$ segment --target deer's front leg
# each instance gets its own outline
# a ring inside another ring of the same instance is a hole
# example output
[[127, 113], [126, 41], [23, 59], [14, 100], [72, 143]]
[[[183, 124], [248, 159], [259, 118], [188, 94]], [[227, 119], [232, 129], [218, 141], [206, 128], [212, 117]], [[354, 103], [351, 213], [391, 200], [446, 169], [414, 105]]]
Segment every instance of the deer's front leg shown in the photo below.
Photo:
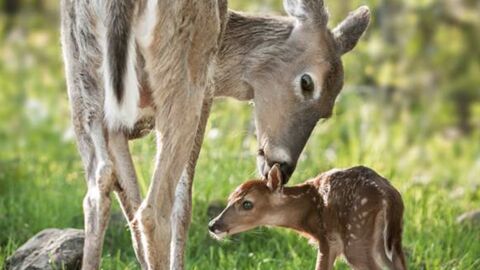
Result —
[[221, 26], [218, 11], [217, 1], [158, 1], [157, 17], [163, 19], [156, 25], [153, 39], [155, 42], [145, 48], [145, 66], [148, 73], [152, 96], [156, 110], [157, 154], [155, 171], [148, 193], [137, 214], [142, 234], [142, 241], [145, 251], [148, 268], [157, 270], [169, 268], [171, 233], [171, 216], [176, 188], [182, 172], [188, 161], [194, 142], [206, 89], [213, 70], [214, 58], [218, 49], [218, 39]]
[[194, 144], [189, 159], [188, 163], [183, 172], [179, 183], [177, 187], [172, 218], [172, 234], [171, 259], [171, 270], [184, 270], [184, 258], [189, 226], [191, 221], [192, 193], [192, 188], [195, 169], [200, 152], [211, 107], [213, 100], [212, 89], [207, 93], [202, 106], [201, 116], [196, 133]]
[[176, 87], [170, 92], [163, 108], [159, 108], [156, 125], [157, 133], [157, 145], [158, 151], [153, 178], [146, 197], [139, 210], [137, 216], [143, 236], [142, 241], [145, 252], [147, 263], [149, 269], [168, 269], [169, 265], [171, 232], [171, 217], [177, 184], [191, 152], [200, 116], [200, 112], [204, 93], [199, 89], [180, 88], [191, 91], [180, 91]]
[[188, 234], [188, 229], [190, 225], [191, 219], [192, 193], [193, 176], [192, 176], [187, 173], [188, 169], [188, 164], [183, 171], [182, 175], [177, 187], [172, 217], [172, 238], [171, 243], [170, 266], [170, 270], [182, 270], [186, 267], [184, 265], [185, 259], [185, 251]]

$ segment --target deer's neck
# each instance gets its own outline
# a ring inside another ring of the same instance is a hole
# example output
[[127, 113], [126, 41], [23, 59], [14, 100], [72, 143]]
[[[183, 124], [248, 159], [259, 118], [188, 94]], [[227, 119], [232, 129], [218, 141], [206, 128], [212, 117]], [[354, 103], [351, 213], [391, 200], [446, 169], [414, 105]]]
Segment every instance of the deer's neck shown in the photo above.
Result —
[[325, 230], [323, 219], [324, 206], [322, 197], [318, 193], [317, 189], [314, 186], [307, 184], [291, 187], [284, 187], [283, 193], [285, 197], [285, 202], [284, 206], [286, 219], [284, 221], [280, 226], [292, 229], [307, 237], [317, 240], [321, 239], [324, 234]]
[[249, 100], [253, 99], [255, 91], [249, 82], [249, 75], [269, 57], [274, 57], [276, 49], [281, 55], [281, 50], [285, 47], [285, 43], [292, 31], [293, 27], [293, 21], [285, 17], [262, 17], [245, 15], [237, 12], [229, 11], [229, 17], [227, 21], [226, 29], [218, 56], [217, 69], [215, 75], [215, 83], [216, 85], [215, 96], [233, 97], [239, 100]]

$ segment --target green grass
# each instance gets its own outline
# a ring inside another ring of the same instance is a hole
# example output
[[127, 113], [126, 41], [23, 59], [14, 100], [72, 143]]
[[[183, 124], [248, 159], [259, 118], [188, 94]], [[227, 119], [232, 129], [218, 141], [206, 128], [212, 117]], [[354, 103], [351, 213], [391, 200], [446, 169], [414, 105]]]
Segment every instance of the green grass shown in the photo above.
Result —
[[[408, 263], [411, 269], [480, 269], [480, 228], [456, 224], [455, 219], [460, 213], [480, 207], [480, 135], [478, 131], [469, 137], [453, 136], [448, 132], [453, 121], [451, 108], [438, 98], [430, 98], [412, 103], [387, 101], [379, 90], [359, 91], [359, 87], [347, 86], [337, 104], [334, 117], [318, 124], [308, 144], [290, 184], [297, 183], [333, 167], [346, 167], [362, 164], [373, 168], [392, 181], [402, 194], [406, 206], [404, 244], [408, 254]], [[50, 227], [69, 227], [82, 228], [81, 203], [86, 190], [81, 164], [72, 137], [68, 134], [69, 113], [58, 40], [58, 33], [45, 26], [43, 21], [32, 20], [36, 30], [19, 33], [21, 37], [0, 41], [0, 138], [0, 269], [7, 256], [38, 231]], [[195, 178], [193, 220], [189, 236], [187, 263], [189, 269], [313, 269], [316, 255], [314, 248], [294, 233], [279, 229], [258, 229], [221, 242], [211, 239], [207, 232], [207, 208], [210, 202], [225, 199], [235, 186], [247, 179], [255, 176], [255, 138], [251, 130], [251, 108], [248, 104], [221, 99], [214, 106]], [[107, 232], [102, 269], [137, 269], [126, 226], [121, 222], [114, 222]], [[131, 143], [143, 192], [148, 185], [156, 143], [151, 136]], [[348, 69], [353, 56], [347, 59], [347, 80], [356, 71]], [[345, 263], [338, 261], [335, 269], [348, 269]], [[114, 211], [119, 211], [115, 202]]]

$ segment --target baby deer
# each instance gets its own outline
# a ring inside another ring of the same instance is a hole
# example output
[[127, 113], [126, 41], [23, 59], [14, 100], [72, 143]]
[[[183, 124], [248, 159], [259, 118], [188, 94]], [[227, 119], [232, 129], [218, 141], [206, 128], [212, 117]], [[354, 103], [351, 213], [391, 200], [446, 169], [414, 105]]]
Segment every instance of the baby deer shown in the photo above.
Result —
[[402, 219], [404, 208], [400, 193], [385, 179], [369, 168], [359, 166], [343, 170], [332, 170], [302, 184], [291, 187], [282, 187], [282, 175], [278, 166], [274, 166], [269, 173], [266, 181], [260, 180], [251, 180], [242, 184], [230, 195], [226, 209], [217, 217], [209, 223], [209, 230], [214, 237], [219, 238], [249, 230], [264, 225], [290, 228], [313, 240], [319, 245], [316, 270], [332, 269], [336, 257], [343, 254], [353, 269], [366, 269], [370, 270], [387, 268], [398, 270], [407, 269], [402, 246]]

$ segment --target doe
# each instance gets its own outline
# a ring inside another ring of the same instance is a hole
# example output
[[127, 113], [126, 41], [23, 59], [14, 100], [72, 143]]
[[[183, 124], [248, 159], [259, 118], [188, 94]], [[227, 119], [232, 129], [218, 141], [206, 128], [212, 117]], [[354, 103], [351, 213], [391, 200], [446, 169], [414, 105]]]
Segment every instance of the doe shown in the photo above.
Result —
[[262, 225], [290, 228], [313, 240], [318, 246], [316, 270], [333, 269], [334, 259], [343, 254], [352, 269], [366, 269], [371, 270], [387, 268], [397, 270], [405, 270], [406, 266], [402, 245], [402, 223], [404, 207], [400, 193], [385, 179], [369, 168], [360, 166], [342, 170], [332, 170], [324, 173], [315, 178], [297, 186], [289, 187], [282, 187], [282, 174], [276, 164], [268, 174], [267, 180], [251, 180], [242, 184], [230, 195], [226, 209], [217, 217], [209, 223], [209, 230], [214, 237], [219, 238], [249, 230]]

